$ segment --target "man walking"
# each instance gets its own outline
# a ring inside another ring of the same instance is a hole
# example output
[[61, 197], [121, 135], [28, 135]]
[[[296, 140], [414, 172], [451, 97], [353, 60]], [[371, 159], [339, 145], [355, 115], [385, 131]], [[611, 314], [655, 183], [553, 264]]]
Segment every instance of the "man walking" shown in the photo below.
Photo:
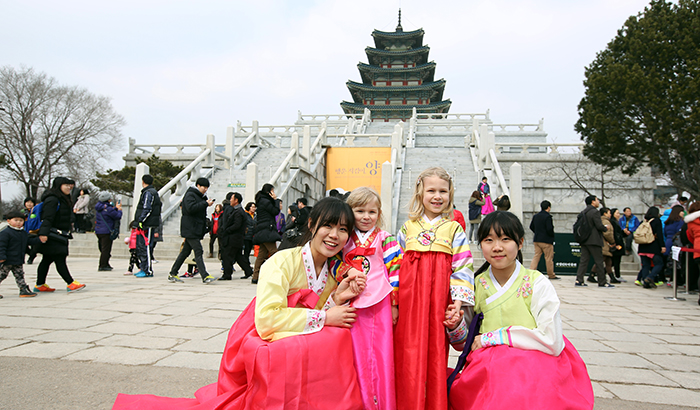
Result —
[[595, 195], [590, 195], [585, 199], [586, 207], [582, 212], [582, 217], [587, 219], [588, 225], [590, 228], [590, 234], [581, 244], [581, 255], [577, 273], [577, 279], [575, 283], [576, 286], [587, 286], [584, 280], [584, 275], [588, 267], [589, 261], [592, 255], [596, 267], [599, 287], [612, 288], [615, 286], [607, 283], [602, 251], [603, 243], [604, 245], [602, 233], [608, 229], [603, 225], [600, 213], [597, 209], [601, 203]]
[[162, 204], [158, 193], [153, 186], [154, 179], [151, 175], [147, 174], [142, 177], [142, 189], [141, 193], [135, 214], [135, 221], [137, 226], [143, 233], [136, 236], [136, 254], [139, 261], [140, 271], [133, 276], [140, 278], [149, 277], [153, 277], [152, 262], [152, 254], [153, 244], [158, 234], [156, 231], [160, 223]]
[[541, 202], [541, 210], [538, 214], [534, 215], [529, 228], [534, 232], [534, 240], [535, 254], [530, 265], [530, 270], [536, 270], [542, 253], [545, 259], [547, 273], [550, 280], [556, 280], [561, 279], [555, 275], [554, 270], [553, 258], [554, 252], [553, 248], [554, 236], [553, 220], [550, 213], [551, 207], [551, 203], [546, 200]]
[[248, 257], [243, 254], [244, 240], [247, 225], [245, 212], [241, 205], [242, 197], [240, 193], [234, 192], [230, 199], [230, 206], [226, 208], [224, 220], [224, 225], [219, 227], [219, 238], [221, 249], [224, 272], [220, 280], [232, 280], [233, 264], [236, 263], [244, 270], [244, 276], [240, 279], [248, 279], [253, 275], [253, 271], [250, 265]]
[[184, 240], [180, 253], [171, 268], [170, 274], [168, 278], [169, 282], [183, 282], [178, 276], [178, 270], [192, 251], [194, 251], [196, 264], [204, 284], [212, 283], [216, 279], [207, 273], [203, 258], [203, 250], [201, 241], [206, 233], [207, 208], [212, 205], [214, 201], [207, 199], [206, 194], [210, 184], [207, 178], [198, 178], [194, 187], [190, 187], [183, 196], [182, 205], [182, 212], [180, 232]]

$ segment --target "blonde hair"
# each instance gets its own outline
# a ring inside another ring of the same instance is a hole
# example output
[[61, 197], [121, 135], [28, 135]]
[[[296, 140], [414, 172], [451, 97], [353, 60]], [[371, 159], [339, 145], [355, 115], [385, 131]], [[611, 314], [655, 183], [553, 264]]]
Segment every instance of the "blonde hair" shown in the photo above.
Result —
[[414, 188], [414, 193], [409, 204], [409, 218], [411, 221], [415, 221], [422, 217], [425, 211], [423, 203], [424, 184], [423, 180], [427, 177], [435, 176], [448, 182], [449, 186], [449, 201], [443, 215], [451, 219], [453, 217], [454, 187], [452, 179], [445, 169], [441, 167], [433, 167], [425, 170], [418, 176]]
[[352, 191], [346, 200], [346, 202], [354, 211], [354, 208], [364, 206], [373, 201], [376, 202], [379, 212], [376, 225], [381, 229], [383, 227], [384, 219], [381, 209], [382, 205], [380, 196], [377, 191], [369, 187], [359, 187]]

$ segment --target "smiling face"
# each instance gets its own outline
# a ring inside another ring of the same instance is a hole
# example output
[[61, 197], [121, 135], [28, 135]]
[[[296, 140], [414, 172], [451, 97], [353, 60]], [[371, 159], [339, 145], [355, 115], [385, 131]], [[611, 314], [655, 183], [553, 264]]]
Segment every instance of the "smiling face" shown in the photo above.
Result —
[[449, 205], [449, 182], [435, 175], [423, 178], [423, 205], [425, 210], [425, 214], [429, 219], [433, 219], [441, 215]]
[[371, 230], [376, 226], [380, 211], [375, 200], [373, 200], [365, 204], [352, 209], [355, 217], [355, 227], [362, 232], [367, 232]]
[[347, 226], [344, 224], [329, 224], [317, 227], [310, 244], [311, 251], [314, 261], [327, 259], [334, 256], [341, 251], [347, 241], [349, 234]]
[[515, 269], [518, 251], [522, 248], [523, 241], [518, 242], [512, 238], [504, 234], [499, 237], [492, 228], [489, 235], [483, 239], [480, 244], [485, 259], [491, 265], [492, 273], [496, 276], [501, 275], [509, 277]]

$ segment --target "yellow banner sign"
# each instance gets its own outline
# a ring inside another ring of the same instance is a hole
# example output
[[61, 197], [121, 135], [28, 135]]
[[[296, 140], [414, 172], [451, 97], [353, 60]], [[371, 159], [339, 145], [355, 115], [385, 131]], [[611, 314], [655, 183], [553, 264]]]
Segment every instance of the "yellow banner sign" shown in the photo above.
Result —
[[326, 189], [341, 189], [345, 191], [351, 191], [357, 187], [366, 186], [371, 187], [381, 194], [381, 182], [382, 164], [391, 160], [391, 149], [388, 147], [341, 147], [337, 148], [329, 148], [327, 152], [326, 171], [327, 169]]

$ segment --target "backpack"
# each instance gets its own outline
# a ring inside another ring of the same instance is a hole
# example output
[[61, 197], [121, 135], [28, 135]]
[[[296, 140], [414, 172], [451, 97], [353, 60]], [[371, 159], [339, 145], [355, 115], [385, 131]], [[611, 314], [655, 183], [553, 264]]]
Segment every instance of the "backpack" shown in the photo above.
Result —
[[650, 219], [652, 220], [642, 222], [634, 233], [633, 236], [635, 243], [640, 244], [649, 244], [654, 242], [655, 238], [655, 234], [654, 234], [650, 223], [654, 218]]
[[[43, 205], [43, 201], [33, 207], [31, 212], [29, 216], [24, 225], [25, 231], [29, 233], [37, 233], [37, 232], [41, 226], [43, 218], [42, 215]], [[60, 202], [57, 207], [57, 211], [60, 207]]]
[[588, 239], [591, 234], [591, 228], [590, 223], [588, 219], [584, 210], [578, 214], [577, 219], [573, 226], [573, 230], [574, 240], [580, 244]]

